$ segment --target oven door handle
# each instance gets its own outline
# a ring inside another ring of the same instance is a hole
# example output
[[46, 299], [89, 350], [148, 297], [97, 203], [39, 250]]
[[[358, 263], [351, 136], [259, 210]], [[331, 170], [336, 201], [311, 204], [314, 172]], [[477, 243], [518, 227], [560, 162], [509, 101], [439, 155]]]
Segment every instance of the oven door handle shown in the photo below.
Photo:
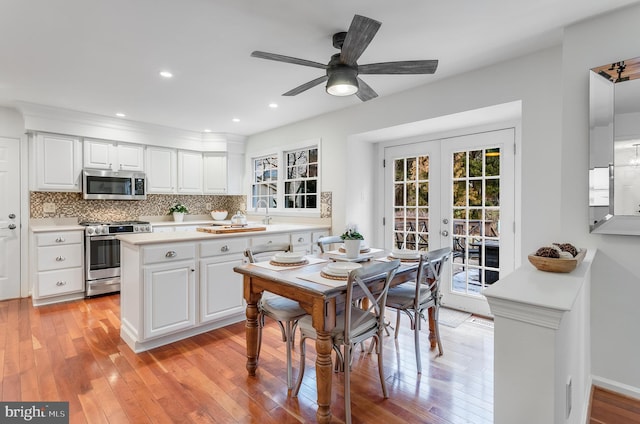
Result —
[[110, 236], [93, 236], [89, 238], [90, 241], [94, 241], [111, 240], [116, 240], [116, 236], [108, 235]]

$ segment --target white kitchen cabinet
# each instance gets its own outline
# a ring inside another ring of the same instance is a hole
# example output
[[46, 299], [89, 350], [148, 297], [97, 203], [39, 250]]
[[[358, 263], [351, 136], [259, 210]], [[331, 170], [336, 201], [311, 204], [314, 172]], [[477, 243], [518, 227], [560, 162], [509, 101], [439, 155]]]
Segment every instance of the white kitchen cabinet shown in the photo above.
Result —
[[144, 317], [143, 334], [144, 340], [172, 333], [179, 330], [195, 326], [195, 314], [196, 250], [193, 243], [176, 243], [157, 246], [144, 247], [142, 255], [143, 267], [144, 271], [143, 310]]
[[227, 154], [227, 194], [234, 195], [244, 195], [243, 184], [245, 158], [244, 154], [229, 152]]
[[312, 231], [311, 246], [311, 253], [313, 254], [317, 254], [321, 253], [321, 251], [317, 244], [318, 240], [322, 237], [329, 236], [329, 232], [327, 231], [314, 231], [313, 233]]
[[312, 248], [311, 244], [312, 240], [312, 232], [297, 232], [291, 234], [291, 242], [293, 251], [298, 252], [303, 252], [306, 254], [312, 253]]
[[235, 238], [233, 239], [224, 239], [201, 243], [199, 268], [200, 274], [200, 298], [199, 319], [201, 323], [217, 321], [231, 317], [243, 317], [245, 312], [245, 305], [243, 297], [243, 275], [234, 272], [233, 268], [243, 264], [243, 253], [246, 248], [247, 242], [246, 238]]
[[115, 171], [144, 171], [144, 146], [140, 145], [121, 143], [116, 143], [103, 140], [85, 139], [84, 144], [84, 167], [88, 168], [103, 169]]
[[82, 146], [80, 138], [76, 137], [41, 133], [37, 133], [34, 138], [35, 149], [35, 165], [33, 169], [32, 179], [33, 189], [39, 191], [58, 191], [81, 192]]
[[171, 194], [176, 193], [177, 185], [177, 151], [174, 149], [152, 146], [146, 146], [146, 165], [147, 183], [147, 193], [152, 194]]
[[203, 190], [203, 175], [202, 171], [203, 165], [203, 156], [201, 152], [178, 150], [178, 188], [177, 193], [202, 194]]
[[203, 156], [204, 193], [207, 194], [227, 194], [227, 183], [228, 179], [227, 174], [227, 157], [226, 153], [205, 153]]
[[195, 323], [195, 278], [196, 266], [195, 259], [181, 261], [156, 264], [144, 267], [144, 298], [143, 302], [144, 318], [144, 338], [148, 339], [172, 333], [182, 329], [193, 327]]
[[84, 231], [80, 229], [76, 231], [59, 231], [33, 234], [32, 238], [34, 249], [32, 257], [33, 276], [34, 284], [32, 295], [33, 305], [39, 305], [84, 297], [84, 276], [83, 272], [84, 254], [83, 241]]

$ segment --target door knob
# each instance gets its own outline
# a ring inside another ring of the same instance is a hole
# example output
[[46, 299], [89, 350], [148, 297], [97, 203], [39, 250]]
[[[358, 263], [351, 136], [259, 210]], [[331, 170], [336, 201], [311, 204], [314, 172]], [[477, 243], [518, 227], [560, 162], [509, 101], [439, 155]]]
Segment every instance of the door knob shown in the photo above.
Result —
[[11, 219], [15, 219], [16, 215], [12, 213], [8, 215], [8, 218]]
[[449, 223], [449, 220], [446, 218], [445, 217], [442, 221], [443, 225], [444, 223], [445, 225]]
[[16, 227], [16, 225], [12, 223], [10, 224], [9, 224], [7, 228], [11, 230], [15, 229]]
[[448, 230], [442, 230], [441, 233], [441, 235], [446, 237], [446, 236], [450, 235], [449, 234]]

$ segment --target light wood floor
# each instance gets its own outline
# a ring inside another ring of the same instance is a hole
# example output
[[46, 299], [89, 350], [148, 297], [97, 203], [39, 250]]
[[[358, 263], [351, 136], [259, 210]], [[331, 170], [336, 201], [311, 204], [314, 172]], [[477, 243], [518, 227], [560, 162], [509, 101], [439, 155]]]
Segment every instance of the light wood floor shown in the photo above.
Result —
[[[287, 397], [285, 351], [277, 328], [272, 322], [266, 327], [257, 377], [248, 377], [245, 366], [244, 322], [136, 355], [119, 338], [119, 294], [92, 299], [36, 308], [26, 299], [0, 302], [0, 400], [5, 401], [69, 401], [70, 423], [294, 423], [315, 421], [316, 399], [313, 343], [308, 343], [305, 378], [298, 398]], [[360, 354], [354, 358], [352, 380], [353, 423], [493, 423], [493, 330], [490, 326], [467, 321], [456, 328], [441, 326], [445, 355], [437, 358], [423, 337], [423, 377], [416, 374], [412, 334], [406, 321], [397, 348], [391, 336], [384, 339], [385, 369], [390, 398], [383, 399], [379, 382], [375, 355]], [[344, 422], [342, 374], [334, 374], [332, 413], [335, 422]], [[299, 372], [297, 348], [294, 354], [294, 377]]]
[[591, 393], [590, 414], [590, 419], [589, 424], [627, 424], [640, 423], [640, 400], [625, 396], [600, 387], [594, 386]]

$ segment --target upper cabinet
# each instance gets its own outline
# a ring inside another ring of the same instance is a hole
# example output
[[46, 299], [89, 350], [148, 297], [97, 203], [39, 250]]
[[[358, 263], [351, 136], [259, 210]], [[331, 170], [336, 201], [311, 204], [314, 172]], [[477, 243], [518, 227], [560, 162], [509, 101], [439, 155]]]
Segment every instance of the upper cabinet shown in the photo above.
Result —
[[176, 193], [177, 183], [177, 152], [175, 149], [151, 146], [147, 146], [146, 150], [147, 176], [147, 192], [151, 194], [171, 194]]
[[101, 140], [85, 139], [84, 144], [84, 167], [89, 168], [102, 169], [106, 169], [114, 171], [144, 171], [144, 146], [140, 145], [121, 143], [117, 143]]
[[243, 187], [242, 185], [244, 173], [244, 161], [245, 157], [243, 153], [229, 152], [227, 155], [227, 194], [234, 195], [243, 195]]
[[178, 152], [178, 193], [195, 194], [203, 194], [203, 154], [200, 152], [180, 150]]
[[34, 190], [53, 191], [66, 191], [77, 192], [81, 191], [82, 151], [82, 144], [80, 138], [76, 137], [51, 134], [37, 133], [34, 139], [35, 165], [34, 170], [35, 174], [32, 180], [35, 185]]
[[227, 157], [226, 153], [205, 153], [203, 156], [204, 178], [204, 194], [227, 194]]

